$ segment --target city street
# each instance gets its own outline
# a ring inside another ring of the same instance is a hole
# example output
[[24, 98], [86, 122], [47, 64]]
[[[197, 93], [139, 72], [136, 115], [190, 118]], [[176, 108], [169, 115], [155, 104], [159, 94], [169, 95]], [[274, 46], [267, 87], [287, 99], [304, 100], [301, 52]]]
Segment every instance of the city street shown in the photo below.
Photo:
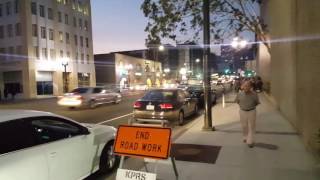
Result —
[[122, 101], [118, 104], [106, 104], [99, 106], [94, 109], [87, 108], [83, 107], [84, 108], [69, 109], [65, 107], [57, 106], [57, 98], [53, 98], [34, 100], [24, 101], [13, 103], [15, 102], [9, 102], [4, 104], [0, 104], [0, 109], [26, 109], [31, 110], [46, 111], [54, 113], [60, 115], [65, 116], [82, 123], [91, 123], [95, 124], [100, 123], [117, 127], [120, 124], [126, 123], [131, 116], [133, 104], [137, 99], [141, 97], [142, 93], [134, 95], [124, 96]]
[[[46, 111], [54, 113], [60, 115], [65, 116], [82, 123], [86, 123], [101, 124], [108, 125], [116, 127], [122, 124], [127, 124], [129, 118], [133, 117], [132, 116], [133, 103], [143, 95], [143, 93], [136, 93], [132, 95], [124, 95], [122, 101], [118, 104], [107, 104], [99, 106], [94, 109], [87, 108], [83, 108], [69, 109], [64, 107], [58, 106], [56, 102], [58, 100], [55, 98], [42, 99], [23, 101], [17, 101], [15, 102], [11, 101], [4, 103], [0, 104], [0, 109], [21, 109], [42, 111]], [[200, 111], [199, 115], [187, 118], [184, 126], [173, 126], [173, 139], [177, 138], [192, 125], [193, 120], [197, 118], [201, 113]], [[125, 167], [138, 170], [143, 167], [143, 163], [142, 159], [134, 158], [128, 158], [125, 162]], [[107, 174], [99, 174], [97, 173], [87, 178], [87, 180], [111, 180], [115, 179], [115, 171]]]

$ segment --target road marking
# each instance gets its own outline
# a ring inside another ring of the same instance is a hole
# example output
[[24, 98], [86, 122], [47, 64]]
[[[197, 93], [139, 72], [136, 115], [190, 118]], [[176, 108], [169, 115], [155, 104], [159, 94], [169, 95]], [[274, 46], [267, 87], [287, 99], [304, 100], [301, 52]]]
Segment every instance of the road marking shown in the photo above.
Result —
[[121, 116], [111, 119], [107, 120], [97, 123], [99, 125], [109, 122], [120, 119], [127, 116], [133, 115], [133, 113], [131, 113]]

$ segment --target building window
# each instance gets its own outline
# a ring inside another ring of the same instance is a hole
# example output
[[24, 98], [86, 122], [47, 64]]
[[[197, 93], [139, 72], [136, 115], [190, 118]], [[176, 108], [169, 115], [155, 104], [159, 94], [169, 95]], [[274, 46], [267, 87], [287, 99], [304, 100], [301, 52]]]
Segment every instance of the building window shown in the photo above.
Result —
[[86, 59], [88, 64], [89, 64], [90, 60], [90, 56], [89, 55], [85, 56], [88, 58]]
[[88, 30], [88, 21], [85, 21], [84, 24], [84, 28], [87, 32]]
[[2, 17], [3, 13], [3, 6], [4, 5], [0, 4], [0, 17]]
[[76, 17], [73, 17], [73, 26], [76, 27], [77, 25], [77, 21]]
[[62, 22], [62, 14], [59, 10], [58, 15], [58, 21], [61, 22]]
[[78, 23], [81, 30], [82, 28], [82, 24], [83, 26], [82, 21], [82, 19], [79, 19], [79, 23]]
[[50, 49], [50, 59], [53, 60], [57, 57], [56, 56], [55, 49]]
[[10, 25], [7, 25], [7, 29], [8, 37], [12, 37], [13, 35], [13, 29], [12, 24], [8, 24]]
[[40, 17], [45, 17], [45, 9], [43, 5], [39, 5], [40, 13]]
[[83, 47], [83, 36], [80, 36], [80, 46]]
[[68, 56], [66, 57], [70, 59], [70, 52], [68, 50], [66, 55]]
[[48, 19], [53, 20], [54, 19], [53, 15], [53, 11], [52, 8], [48, 8]]
[[0, 39], [3, 39], [4, 37], [4, 26], [2, 24], [0, 27]]
[[69, 33], [66, 33], [66, 43], [69, 44], [70, 44], [70, 40]]
[[86, 38], [86, 47], [89, 48], [89, 40], [90, 39]]
[[33, 15], [37, 15], [37, 7], [35, 2], [32, 2], [31, 5], [31, 11]]
[[65, 24], [68, 25], [69, 23], [68, 18], [69, 20], [68, 15], [69, 14], [65, 14]]
[[60, 31], [59, 34], [59, 40], [62, 44], [63, 40], [63, 32]]
[[38, 35], [38, 31], [37, 24], [32, 24], [32, 35], [35, 37], [39, 36]]
[[75, 58], [78, 63], [79, 59], [79, 54], [80, 53], [76, 52], [75, 57]]
[[15, 0], [15, 13], [17, 14], [19, 11], [19, 0]]
[[6, 55], [6, 49], [4, 48], [0, 48], [0, 58], [2, 59], [6, 59], [7, 58]]
[[45, 27], [41, 27], [41, 38], [46, 39], [46, 28]]
[[60, 50], [60, 58], [63, 58], [63, 50]]
[[53, 29], [49, 29], [49, 40], [54, 40], [54, 30]]
[[20, 23], [16, 23], [16, 27], [15, 28], [16, 32], [16, 36], [20, 36], [21, 34], [21, 24]]
[[22, 46], [17, 46], [16, 49], [16, 54], [21, 55], [22, 55]]
[[8, 53], [11, 55], [15, 54], [14, 53], [14, 47], [10, 46], [12, 47], [9, 47], [9, 49]]
[[34, 48], [34, 57], [38, 59], [39, 59], [39, 47], [38, 46], [34, 46], [33, 50]]
[[11, 2], [6, 2], [6, 14], [9, 15], [11, 14]]
[[47, 49], [48, 48], [42, 48], [42, 57], [43, 59], [47, 59], [48, 58]]
[[81, 57], [81, 63], [84, 64], [84, 54], [82, 52]]
[[74, 35], [74, 40], [75, 46], [78, 46], [78, 36], [76, 35]]

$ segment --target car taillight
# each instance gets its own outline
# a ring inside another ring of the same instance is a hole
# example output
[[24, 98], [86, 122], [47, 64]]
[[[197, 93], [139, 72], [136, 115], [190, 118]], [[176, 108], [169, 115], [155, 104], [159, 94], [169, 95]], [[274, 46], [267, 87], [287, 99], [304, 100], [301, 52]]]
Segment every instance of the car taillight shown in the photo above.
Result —
[[78, 100], [83, 100], [83, 97], [81, 96], [76, 96], [74, 97]]
[[134, 108], [141, 108], [142, 105], [141, 102], [137, 101], [134, 103]]
[[160, 103], [160, 108], [163, 109], [173, 109], [173, 105], [169, 103], [162, 103], [161, 105]]

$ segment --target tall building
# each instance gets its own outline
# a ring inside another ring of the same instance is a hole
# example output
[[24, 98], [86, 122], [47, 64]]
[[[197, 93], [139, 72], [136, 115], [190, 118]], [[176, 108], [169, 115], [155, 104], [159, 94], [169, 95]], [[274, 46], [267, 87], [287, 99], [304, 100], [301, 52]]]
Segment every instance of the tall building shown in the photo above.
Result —
[[15, 92], [19, 98], [34, 98], [46, 95], [59, 95], [66, 91], [78, 86], [95, 86], [95, 71], [93, 58], [92, 35], [91, 12], [90, 0], [0, 0], [0, 88], [1, 92]]

